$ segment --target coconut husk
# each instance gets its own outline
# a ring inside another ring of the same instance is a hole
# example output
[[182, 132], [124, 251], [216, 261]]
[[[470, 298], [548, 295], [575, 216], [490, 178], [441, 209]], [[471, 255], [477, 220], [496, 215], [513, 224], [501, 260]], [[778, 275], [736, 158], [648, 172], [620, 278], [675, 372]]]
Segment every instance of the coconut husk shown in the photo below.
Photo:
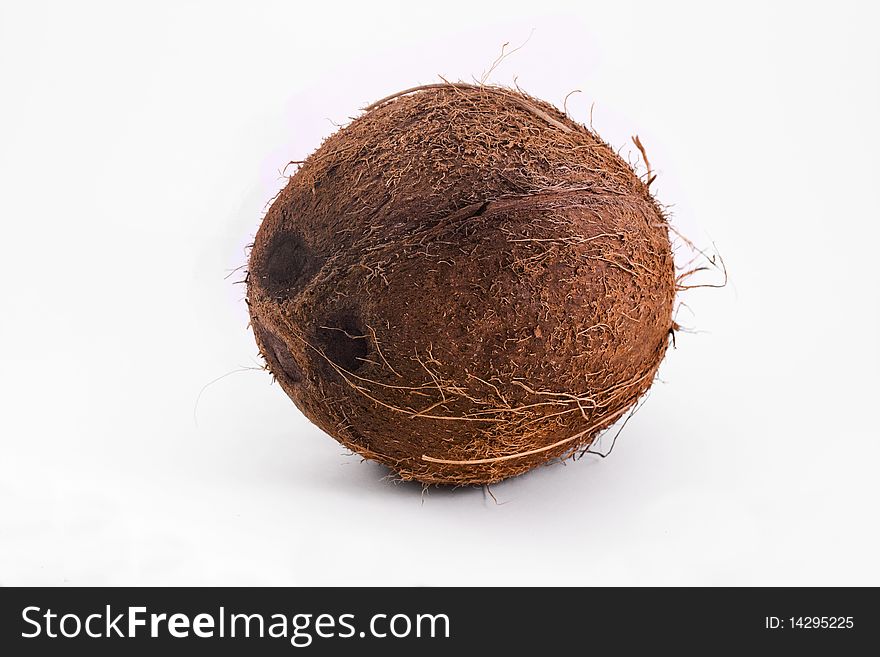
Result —
[[249, 260], [247, 296], [256, 342], [277, 382], [310, 420], [349, 449], [387, 466], [403, 479], [446, 484], [492, 483], [589, 446], [598, 434], [623, 416], [650, 387], [669, 342], [676, 282], [667, 221], [644, 181], [596, 134], [547, 103], [513, 89], [483, 85], [438, 84], [407, 90], [375, 103], [306, 159], [271, 205], [259, 229]]

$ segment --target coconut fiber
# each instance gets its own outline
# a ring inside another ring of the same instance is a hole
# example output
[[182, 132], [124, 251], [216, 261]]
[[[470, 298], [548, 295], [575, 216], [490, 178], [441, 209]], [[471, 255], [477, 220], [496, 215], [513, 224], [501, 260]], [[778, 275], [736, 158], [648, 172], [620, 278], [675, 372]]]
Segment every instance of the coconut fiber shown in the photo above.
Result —
[[389, 467], [403, 479], [428, 483], [471, 484], [495, 482], [588, 447], [598, 434], [626, 414], [651, 385], [670, 338], [676, 282], [667, 221], [644, 181], [596, 134], [547, 103], [510, 88], [439, 83], [408, 90], [379, 101], [328, 139], [303, 163], [271, 205], [257, 233], [249, 261], [247, 297], [256, 342], [277, 382], [309, 419], [349, 449]]

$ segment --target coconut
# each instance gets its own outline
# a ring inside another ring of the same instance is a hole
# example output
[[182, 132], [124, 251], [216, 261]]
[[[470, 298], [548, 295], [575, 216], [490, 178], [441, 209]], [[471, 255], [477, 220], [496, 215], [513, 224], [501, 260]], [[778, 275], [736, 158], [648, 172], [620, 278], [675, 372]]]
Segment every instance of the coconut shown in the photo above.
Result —
[[250, 255], [247, 294], [252, 328], [268, 369], [307, 418], [350, 450], [384, 464], [402, 479], [444, 484], [485, 484], [523, 473], [549, 460], [576, 454], [628, 411], [651, 386], [671, 335], [676, 281], [667, 221], [644, 181], [602, 139], [549, 104], [513, 89], [483, 85], [437, 84], [406, 90], [377, 102], [327, 140], [304, 161], [265, 214]]

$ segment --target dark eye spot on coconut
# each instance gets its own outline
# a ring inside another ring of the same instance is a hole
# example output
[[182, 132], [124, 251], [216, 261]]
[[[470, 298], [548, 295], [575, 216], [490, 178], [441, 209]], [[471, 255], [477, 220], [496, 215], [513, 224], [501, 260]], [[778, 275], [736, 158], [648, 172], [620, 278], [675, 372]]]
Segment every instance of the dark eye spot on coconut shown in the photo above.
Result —
[[349, 372], [354, 372], [364, 364], [364, 359], [368, 356], [370, 349], [369, 339], [362, 323], [352, 311], [336, 315], [333, 320], [324, 323], [318, 330], [318, 340], [325, 356], [335, 365]]
[[277, 234], [267, 249], [267, 255], [259, 277], [263, 287], [269, 294], [278, 299], [287, 299], [293, 297], [320, 269], [323, 259], [316, 254], [304, 242], [301, 237], [293, 233], [286, 232]]
[[302, 379], [302, 373], [298, 363], [284, 342], [260, 324], [256, 322], [252, 322], [253, 329], [257, 337], [265, 347], [264, 354], [267, 358], [270, 369], [277, 377], [279, 371], [284, 374], [290, 383], [299, 383]]

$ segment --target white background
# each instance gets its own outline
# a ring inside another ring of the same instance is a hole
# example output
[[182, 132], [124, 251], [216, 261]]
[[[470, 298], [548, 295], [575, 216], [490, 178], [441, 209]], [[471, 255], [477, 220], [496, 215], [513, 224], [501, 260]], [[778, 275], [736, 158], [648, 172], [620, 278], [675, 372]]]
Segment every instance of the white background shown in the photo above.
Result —
[[[330, 584], [737, 584], [880, 584], [878, 513], [878, 224], [880, 53], [873, 2], [477, 2], [288, 2], [3, 3], [0, 15], [0, 194], [3, 293], [0, 349], [0, 584]], [[479, 78], [507, 40], [516, 45], [532, 39], [495, 71], [492, 81], [512, 84], [559, 105], [570, 90], [569, 113], [593, 127], [636, 162], [629, 136], [639, 133], [659, 174], [655, 190], [681, 229], [701, 245], [717, 244], [732, 275], [727, 289], [690, 291], [678, 320], [700, 332], [679, 335], [646, 405], [628, 425], [610, 459], [553, 465], [492, 488], [498, 505], [479, 488], [450, 491], [389, 483], [382, 468], [349, 455], [305, 420], [264, 371], [260, 365], [236, 274], [267, 202], [285, 182], [278, 170], [306, 155], [361, 106], [398, 89], [439, 80]]]

